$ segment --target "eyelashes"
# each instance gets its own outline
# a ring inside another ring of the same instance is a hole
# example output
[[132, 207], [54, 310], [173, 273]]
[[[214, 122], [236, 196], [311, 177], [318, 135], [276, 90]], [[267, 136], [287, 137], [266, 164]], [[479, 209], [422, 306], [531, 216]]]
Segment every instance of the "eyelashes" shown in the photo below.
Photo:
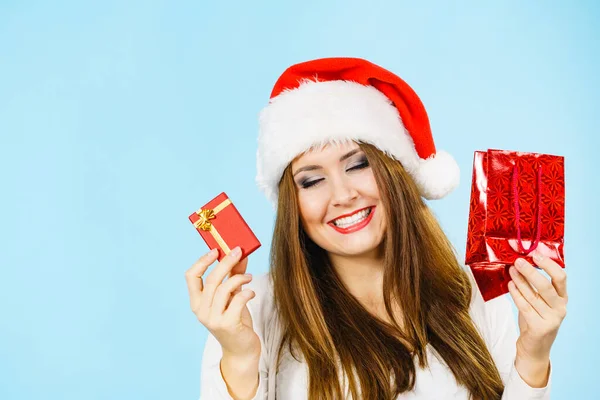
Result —
[[361, 160], [360, 159], [360, 163], [348, 169], [348, 171], [353, 170], [358, 170], [366, 168], [369, 166], [368, 160], [365, 158]]
[[311, 187], [315, 185], [319, 182], [323, 180], [322, 179], [318, 179], [313, 181], [307, 182], [305, 181], [301, 183], [301, 187], [304, 189], [310, 188]]
[[[347, 169], [347, 171], [352, 171], [365, 169], [365, 168], [369, 167], [369, 163], [367, 159], [365, 158], [364, 158], [360, 160], [359, 164]], [[319, 178], [321, 179], [316, 179], [311, 181], [307, 180], [303, 180], [300, 184], [300, 185], [303, 189], [307, 189], [316, 185], [324, 179], [325, 178]]]

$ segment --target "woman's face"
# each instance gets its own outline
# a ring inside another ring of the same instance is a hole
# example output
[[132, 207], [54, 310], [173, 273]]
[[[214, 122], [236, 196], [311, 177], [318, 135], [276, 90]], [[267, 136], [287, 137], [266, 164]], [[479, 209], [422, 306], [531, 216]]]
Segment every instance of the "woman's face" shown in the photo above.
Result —
[[385, 217], [374, 175], [365, 155], [356, 142], [340, 145], [327, 145], [323, 149], [305, 153], [292, 162], [292, 171], [298, 194], [300, 213], [304, 229], [310, 238], [318, 245], [330, 253], [342, 256], [358, 256], [375, 251], [375, 255], [385, 233]]

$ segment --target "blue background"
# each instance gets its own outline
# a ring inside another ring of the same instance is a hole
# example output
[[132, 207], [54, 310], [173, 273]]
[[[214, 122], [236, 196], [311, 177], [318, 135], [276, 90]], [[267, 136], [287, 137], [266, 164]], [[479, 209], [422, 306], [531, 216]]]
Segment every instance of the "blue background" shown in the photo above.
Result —
[[473, 151], [497, 148], [565, 155], [567, 194], [565, 254], [569, 276], [570, 309], [553, 348], [553, 399], [589, 398], [597, 392], [598, 328], [598, 231], [598, 166], [600, 78], [600, 7], [594, 1], [506, 1], [490, 6], [477, 1], [381, 2], [343, 1], [290, 3], [278, 2], [122, 1], [82, 2], [3, 1], [0, 5], [0, 211], [2, 227], [0, 241], [0, 399], [192, 399], [198, 397], [201, 355], [207, 333], [190, 311], [184, 273], [208, 249], [186, 217], [222, 190], [228, 193], [264, 245], [250, 258], [249, 271], [255, 274], [266, 272], [274, 214], [270, 204], [254, 185], [257, 118], [278, 75], [292, 63], [329, 56], [362, 56], [397, 73], [413, 86], [428, 109], [437, 147], [453, 154], [461, 168], [461, 185], [444, 200], [429, 202], [458, 251], [464, 258]]

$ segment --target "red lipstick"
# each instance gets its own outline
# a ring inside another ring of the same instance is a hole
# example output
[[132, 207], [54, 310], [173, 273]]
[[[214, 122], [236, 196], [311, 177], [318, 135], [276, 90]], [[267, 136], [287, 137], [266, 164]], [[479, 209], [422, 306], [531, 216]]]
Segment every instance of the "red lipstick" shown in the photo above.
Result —
[[[333, 221], [327, 223], [338, 232], [343, 234], [347, 234], [355, 232], [363, 228], [369, 224], [374, 214], [376, 206], [373, 206], [368, 216], [362, 221], [358, 223], [345, 228], [339, 227], [334, 224]], [[338, 217], [339, 218], [355, 214], [355, 212], [351, 214]]]

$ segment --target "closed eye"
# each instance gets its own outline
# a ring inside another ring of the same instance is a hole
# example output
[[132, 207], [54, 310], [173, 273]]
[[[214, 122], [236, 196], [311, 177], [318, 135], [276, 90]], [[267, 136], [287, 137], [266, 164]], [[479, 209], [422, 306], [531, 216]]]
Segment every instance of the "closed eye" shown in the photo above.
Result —
[[[322, 177], [321, 179], [317, 179], [310, 181], [305, 181], [301, 183], [301, 187], [305, 189], [312, 187], [324, 180]], [[369, 163], [365, 158], [363, 161], [356, 165], [348, 169], [347, 171], [360, 170], [369, 167]]]
[[324, 179], [322, 177], [321, 179], [317, 179], [312, 181], [306, 182], [302, 182], [301, 185], [303, 189], [309, 188], [316, 185], [318, 183]]
[[368, 161], [365, 160], [359, 164], [348, 169], [348, 171], [352, 170], [356, 170], [363, 169], [369, 166], [369, 165]]

